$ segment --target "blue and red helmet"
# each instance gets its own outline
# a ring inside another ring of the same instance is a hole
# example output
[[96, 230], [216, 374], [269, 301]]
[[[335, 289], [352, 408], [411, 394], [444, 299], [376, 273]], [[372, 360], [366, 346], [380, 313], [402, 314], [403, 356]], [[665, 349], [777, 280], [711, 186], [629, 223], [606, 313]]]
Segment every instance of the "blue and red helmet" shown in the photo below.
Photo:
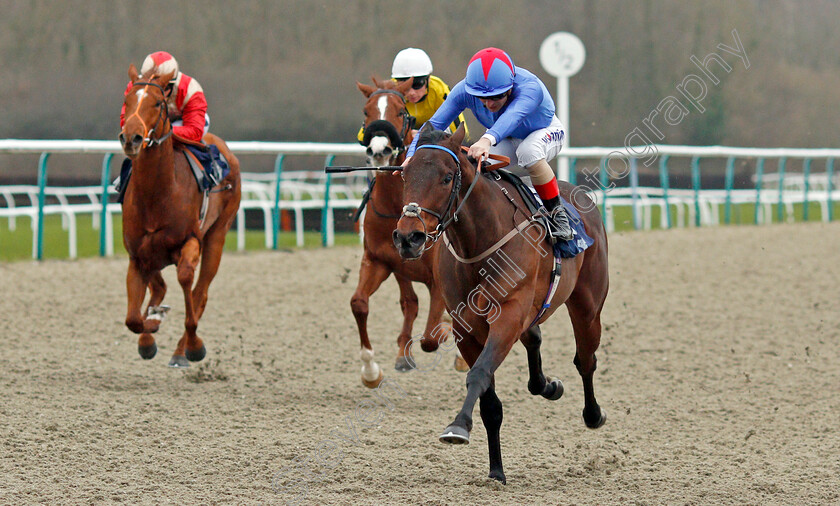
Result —
[[465, 81], [466, 91], [471, 95], [481, 97], [491, 96], [501, 94], [513, 87], [515, 74], [515, 67], [513, 61], [507, 53], [498, 48], [490, 47], [478, 51], [472, 58], [468, 64]]

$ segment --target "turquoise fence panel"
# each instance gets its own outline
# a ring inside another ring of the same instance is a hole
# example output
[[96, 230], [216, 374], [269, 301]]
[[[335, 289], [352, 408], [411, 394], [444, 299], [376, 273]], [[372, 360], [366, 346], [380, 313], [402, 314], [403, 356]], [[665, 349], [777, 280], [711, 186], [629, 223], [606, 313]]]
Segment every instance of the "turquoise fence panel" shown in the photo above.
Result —
[[803, 221], [809, 221], [809, 195], [810, 179], [811, 159], [806, 157], [803, 161], [803, 177], [804, 181], [803, 192]]

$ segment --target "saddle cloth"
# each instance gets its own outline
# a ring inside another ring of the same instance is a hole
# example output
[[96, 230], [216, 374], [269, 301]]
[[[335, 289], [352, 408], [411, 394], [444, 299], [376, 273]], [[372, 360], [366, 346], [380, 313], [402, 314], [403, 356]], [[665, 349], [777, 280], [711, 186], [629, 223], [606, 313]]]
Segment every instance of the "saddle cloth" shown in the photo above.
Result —
[[[571, 258], [579, 254], [592, 245], [594, 241], [586, 232], [583, 222], [577, 209], [562, 197], [560, 197], [561, 203], [566, 211], [573, 234], [573, 239], [564, 241], [559, 241], [553, 245], [555, 258]], [[542, 202], [534, 188], [527, 185], [516, 175], [505, 169], [498, 169], [492, 172], [497, 173], [503, 179], [511, 183], [519, 192], [528, 207], [531, 214], [536, 215], [543, 206]], [[542, 215], [539, 219], [542, 225], [548, 230], [547, 218]]]

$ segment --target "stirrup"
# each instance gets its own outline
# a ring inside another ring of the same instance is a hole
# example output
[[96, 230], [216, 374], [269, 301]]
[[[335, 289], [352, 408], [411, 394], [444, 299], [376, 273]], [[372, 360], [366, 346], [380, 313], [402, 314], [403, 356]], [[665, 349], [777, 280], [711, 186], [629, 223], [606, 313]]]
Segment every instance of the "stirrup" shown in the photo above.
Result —
[[549, 222], [549, 235], [553, 244], [559, 240], [567, 241], [574, 239], [574, 232], [570, 224], [566, 211], [561, 205], [549, 212], [547, 219]]

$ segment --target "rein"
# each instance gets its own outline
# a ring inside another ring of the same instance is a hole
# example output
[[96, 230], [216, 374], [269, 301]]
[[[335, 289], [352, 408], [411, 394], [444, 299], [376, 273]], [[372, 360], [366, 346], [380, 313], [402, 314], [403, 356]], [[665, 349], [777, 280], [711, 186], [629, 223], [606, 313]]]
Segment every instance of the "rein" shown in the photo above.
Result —
[[[457, 170], [445, 209], [440, 214], [434, 211], [420, 206], [416, 203], [408, 203], [403, 208], [402, 216], [418, 218], [422, 223], [427, 239], [427, 243], [431, 238], [431, 244], [425, 247], [424, 250], [430, 249], [443, 234], [444, 231], [454, 222], [458, 221], [457, 216], [473, 190], [479, 178], [479, 172], [477, 171], [464, 197], [451, 215], [447, 217], [460, 191], [462, 182], [462, 170], [460, 162], [457, 155], [451, 150], [443, 146], [431, 144], [427, 144], [416, 147], [416, 149], [437, 149], [445, 152], [453, 158], [456, 164]], [[420, 215], [421, 211], [429, 214], [438, 219], [438, 224], [432, 232], [427, 232], [427, 228], [425, 222]]]
[[150, 130], [138, 113], [142, 101], [148, 95], [144, 94], [134, 113], [129, 118], [136, 116], [143, 126], [144, 132], [143, 147], [152, 147], [155, 145], [160, 145], [172, 135], [173, 131], [171, 126], [168, 133], [156, 139], [152, 137], [158, 124], [162, 124], [164, 128], [168, 122], [167, 106], [165, 99], [165, 89], [160, 85], [153, 82], [135, 82], [132, 86], [153, 86], [161, 90], [164, 97], [162, 104], [158, 107], [160, 111], [158, 119]]

